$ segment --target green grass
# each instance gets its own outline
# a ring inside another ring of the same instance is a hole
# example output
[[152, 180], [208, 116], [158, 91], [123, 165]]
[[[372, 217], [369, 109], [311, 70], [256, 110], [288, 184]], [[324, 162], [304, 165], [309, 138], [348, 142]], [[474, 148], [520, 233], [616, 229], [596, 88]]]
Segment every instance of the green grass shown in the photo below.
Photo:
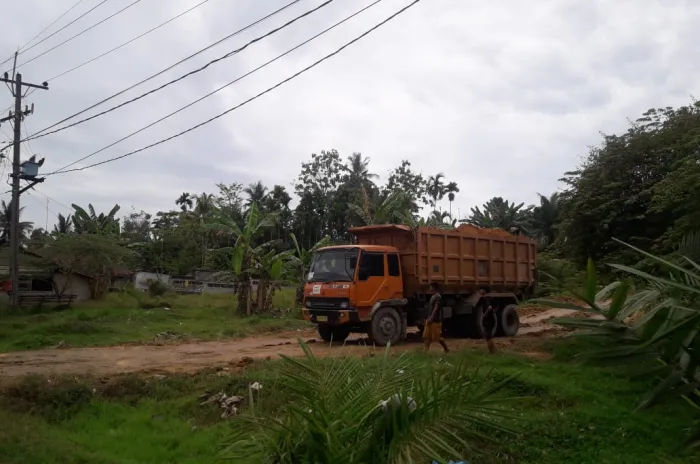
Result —
[[257, 333], [308, 326], [294, 310], [294, 290], [282, 290], [274, 296], [275, 311], [271, 314], [244, 318], [237, 316], [235, 295], [168, 295], [157, 298], [151, 298], [144, 294], [112, 293], [103, 300], [75, 304], [73, 308], [60, 311], [54, 310], [43, 312], [29, 310], [19, 314], [6, 313], [0, 315], [0, 352], [37, 349], [54, 346], [62, 342], [71, 347], [109, 345], [124, 343], [152, 341], [157, 334], [169, 331], [184, 339], [196, 339], [207, 340], [237, 337]]
[[[258, 380], [264, 387], [257, 408], [281, 414], [287, 405], [287, 393], [275, 387], [280, 361], [256, 361], [242, 373], [225, 376], [213, 371], [196, 374], [161, 377], [129, 375], [106, 382], [91, 379], [30, 377], [0, 395], [0, 450], [0, 463], [191, 463], [212, 462], [218, 458], [217, 450], [240, 419], [221, 420], [216, 406], [199, 406], [198, 396], [205, 391], [238, 394], [247, 398], [247, 384]], [[634, 406], [648, 388], [649, 382], [632, 380], [610, 369], [582, 367], [570, 358], [580, 348], [571, 342], [559, 341], [545, 347], [556, 355], [552, 360], [534, 360], [518, 354], [487, 355], [484, 350], [465, 351], [449, 357], [463, 356], [484, 374], [499, 380], [517, 372], [520, 376], [511, 383], [506, 394], [527, 397], [515, 403], [521, 416], [510, 424], [522, 432], [516, 436], [494, 436], [495, 443], [485, 450], [490, 457], [472, 457], [470, 463], [573, 463], [577, 464], [661, 462], [680, 463], [698, 462], [699, 455], [673, 454], [692, 422], [692, 411], [680, 401], [660, 405], [648, 411], [634, 412]], [[414, 353], [422, 363], [435, 366], [439, 356]], [[369, 370], [377, 364], [376, 357], [364, 359]]]

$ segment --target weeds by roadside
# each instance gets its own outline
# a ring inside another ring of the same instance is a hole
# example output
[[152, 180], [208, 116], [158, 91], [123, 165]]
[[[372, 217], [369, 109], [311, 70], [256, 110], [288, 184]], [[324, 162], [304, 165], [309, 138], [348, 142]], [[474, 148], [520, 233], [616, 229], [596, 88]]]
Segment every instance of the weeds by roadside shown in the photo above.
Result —
[[275, 294], [275, 311], [244, 319], [235, 312], [235, 296], [210, 294], [198, 295], [166, 295], [159, 297], [151, 297], [145, 294], [135, 296], [129, 293], [112, 293], [102, 300], [76, 304], [74, 308], [58, 311], [39, 312], [28, 310], [20, 313], [4, 314], [0, 319], [0, 352], [56, 347], [100, 346], [124, 343], [159, 341], [158, 336], [164, 333], [174, 334], [178, 340], [197, 339], [207, 340], [238, 337], [252, 334], [278, 330], [294, 329], [308, 326], [294, 311], [294, 290], [284, 290]]
[[[34, 377], [25, 379], [0, 395], [0, 420], [13, 426], [0, 428], [0, 456], [6, 456], [9, 462], [61, 464], [86, 463], [165, 462], [191, 463], [212, 462], [221, 457], [216, 451], [230, 439], [231, 430], [244, 425], [242, 421], [249, 412], [249, 386], [257, 381], [263, 386], [256, 407], [260, 414], [283, 417], [296, 398], [280, 377], [282, 361], [253, 361], [242, 370], [237, 366], [213, 369], [193, 375], [164, 375], [160, 374], [128, 375], [107, 379], [65, 377], [59, 378]], [[693, 463], [699, 456], [671, 455], [692, 414], [682, 401], [670, 402], [662, 408], [641, 414], [632, 411], [637, 397], [649, 387], [648, 381], [630, 379], [612, 369], [583, 368], [574, 361], [573, 354], [585, 348], [575, 339], [544, 340], [543, 348], [553, 355], [552, 360], [535, 360], [521, 355], [504, 352], [491, 357], [481, 350], [457, 352], [446, 361], [452, 366], [461, 361], [471, 369], [481, 364], [483, 373], [494, 385], [518, 373], [517, 378], [504, 385], [502, 397], [529, 397], [511, 405], [519, 412], [516, 418], [504, 419], [504, 424], [518, 432], [514, 435], [494, 431], [480, 449], [487, 457], [469, 459], [471, 464], [498, 462], [556, 464], [563, 462], [633, 464], [645, 462]], [[203, 405], [200, 396], [206, 392], [240, 396], [244, 398], [236, 415], [223, 419], [221, 407], [214, 402]], [[422, 370], [449, 371], [449, 366], [437, 356], [411, 352], [412, 363]], [[361, 359], [362, 368], [368, 371], [380, 369], [383, 363], [379, 356]], [[334, 359], [319, 360], [320, 369], [330, 370]]]

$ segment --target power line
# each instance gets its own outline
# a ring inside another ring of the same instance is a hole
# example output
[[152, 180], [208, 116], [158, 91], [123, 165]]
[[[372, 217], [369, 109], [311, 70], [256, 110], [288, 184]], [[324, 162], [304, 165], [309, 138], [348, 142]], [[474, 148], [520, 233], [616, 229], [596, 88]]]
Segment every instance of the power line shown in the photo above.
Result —
[[[38, 135], [44, 133], [50, 129], [78, 116], [134, 88], [159, 76], [194, 57], [219, 44], [243, 32], [268, 19], [297, 3], [302, 0], [292, 0], [290, 2], [258, 20], [238, 30], [181, 60], [170, 66], [100, 101], [87, 108], [67, 117], [62, 120], [31, 135], [31, 138], [38, 138]], [[65, 128], [63, 128], [49, 133], [54, 133]], [[49, 135], [48, 133], [41, 136]]]
[[86, 166], [59, 172], [56, 171], [45, 174], [45, 176], [80, 171], [99, 166], [125, 158], [162, 144], [195, 130], [249, 103], [274, 90], [308, 71], [330, 58], [340, 53], [341, 51], [357, 42], [372, 32], [404, 12], [422, 0], [413, 0], [411, 3], [404, 7], [352, 40], [346, 43], [338, 49], [269, 88], [233, 107], [196, 125], [169, 137], [135, 150], [119, 156]]
[[85, 0], [79, 0], [70, 7], [62, 14], [42, 30], [37, 34], [30, 40], [23, 45], [19, 47], [18, 52], [20, 51], [39, 37], [65, 16], [82, 3]]
[[32, 62], [80, 36], [85, 33], [113, 18], [123, 12], [135, 5], [141, 2], [143, 0], [134, 0], [134, 1], [121, 9], [101, 20], [87, 28], [43, 52], [26, 61], [23, 62], [17, 66], [18, 68]]
[[[28, 51], [42, 43], [60, 32], [76, 22], [105, 3], [109, 0], [103, 0], [95, 6], [73, 20], [58, 30], [36, 43], [30, 47], [23, 50], [18, 54], [22, 54]], [[14, 58], [14, 53], [11, 57], [0, 63], [0, 66], [5, 64], [13, 58]]]
[[48, 79], [49, 82], [53, 81], [65, 75], [83, 67], [128, 45], [141, 38], [142, 38], [192, 11], [210, 1], [211, 0], [204, 0], [199, 3], [154, 27], [131, 39], [99, 55], [61, 73]]
[[261, 65], [222, 86], [155, 121], [129, 134], [106, 146], [86, 156], [56, 170], [55, 173], [59, 173], [65, 169], [104, 151], [171, 117], [211, 96], [258, 71], [318, 38], [358, 15], [368, 9], [377, 4], [383, 0], [375, 0], [375, 1], [332, 25], [308, 39]]

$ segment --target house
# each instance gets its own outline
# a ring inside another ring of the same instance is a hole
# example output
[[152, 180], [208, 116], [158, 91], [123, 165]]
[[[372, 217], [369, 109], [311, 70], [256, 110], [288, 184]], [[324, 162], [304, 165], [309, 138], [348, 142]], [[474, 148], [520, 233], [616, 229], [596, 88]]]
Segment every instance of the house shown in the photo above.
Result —
[[[52, 269], [40, 255], [24, 250], [20, 250], [19, 257], [19, 272], [18, 293], [53, 294], [60, 293], [66, 295], [75, 295], [75, 301], [91, 299], [90, 282], [90, 277], [79, 273], [65, 273], [56, 269]], [[8, 293], [12, 288], [10, 278], [10, 271], [11, 251], [9, 247], [0, 247], [0, 280], [2, 284], [0, 291], [0, 300], [9, 301]]]
[[131, 283], [135, 275], [134, 272], [126, 268], [118, 268], [113, 270], [111, 284], [109, 289], [111, 292], [123, 290], [125, 286]]

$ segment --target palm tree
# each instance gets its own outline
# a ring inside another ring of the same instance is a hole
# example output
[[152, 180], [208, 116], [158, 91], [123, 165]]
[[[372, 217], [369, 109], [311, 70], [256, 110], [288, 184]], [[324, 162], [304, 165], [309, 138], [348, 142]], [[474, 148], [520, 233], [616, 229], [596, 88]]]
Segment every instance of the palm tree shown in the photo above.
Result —
[[201, 218], [204, 218], [211, 215], [211, 213], [216, 209], [215, 202], [215, 198], [213, 194], [208, 194], [204, 192], [199, 195], [194, 196], [195, 203], [194, 210], [195, 214]]
[[361, 187], [363, 202], [361, 206], [349, 202], [348, 207], [352, 213], [360, 219], [363, 225], [384, 224], [405, 224], [411, 222], [412, 200], [405, 192], [395, 191], [390, 193], [380, 202], [373, 207], [368, 194], [364, 187]]
[[194, 203], [190, 193], [184, 192], [178, 198], [175, 202], [176, 204], [180, 206], [182, 211], [185, 212], [192, 208]]
[[53, 227], [53, 234], [62, 234], [71, 233], [73, 226], [72, 217], [71, 215], [63, 216], [60, 212], [57, 216], [58, 221]]
[[253, 203], [257, 203], [261, 207], [263, 202], [268, 195], [268, 189], [261, 181], [258, 181], [250, 184], [242, 191], [247, 194], [248, 198], [246, 204], [249, 208]]
[[444, 228], [450, 229], [455, 227], [457, 220], [452, 218], [448, 212], [444, 212], [436, 210], [434, 210], [429, 217], [426, 224], [428, 226]]
[[[640, 261], [649, 272], [630, 266], [610, 264], [613, 269], [635, 279], [636, 291], [632, 291], [630, 280], [614, 282], [597, 292], [599, 285], [594, 264], [589, 259], [586, 277], [581, 290], [567, 289], [573, 296], [586, 304], [580, 306], [544, 299], [532, 301], [549, 306], [597, 314], [598, 318], [563, 318], [552, 321], [564, 327], [581, 330], [597, 348], [579, 355], [585, 360], [596, 361], [609, 365], [613, 363], [637, 369], [636, 376], [643, 373], [657, 383], [639, 403], [638, 409], [648, 408], [670, 397], [682, 396], [696, 411], [697, 422], [686, 443], [690, 448], [700, 446], [700, 409], [698, 405], [700, 378], [700, 361], [697, 348], [700, 344], [700, 263], [690, 257], [700, 255], [700, 232], [685, 237], [676, 256], [662, 258], [620, 241], [616, 241], [639, 254]], [[648, 372], [638, 371], [639, 366], [648, 366]]]
[[[11, 240], [11, 227], [13, 215], [13, 208], [14, 204], [11, 202], [7, 204], [3, 199], [0, 203], [0, 240], [7, 241]], [[33, 222], [25, 221], [19, 221], [18, 228], [20, 235], [20, 240], [26, 238], [33, 228]], [[25, 207], [20, 207], [19, 210], [20, 217]]]
[[505, 200], [501, 197], [494, 197], [486, 202], [483, 206], [483, 210], [478, 207], [471, 208], [471, 217], [464, 221], [462, 221], [483, 228], [499, 228], [509, 231], [515, 228], [526, 231], [530, 228], [532, 217], [531, 207], [523, 209], [524, 203], [516, 205], [512, 202]]
[[440, 172], [435, 175], [428, 178], [427, 185], [427, 192], [431, 200], [431, 205], [433, 209], [437, 209], [437, 204], [440, 199], [441, 201], [446, 192], [446, 187], [443, 181], [444, 177], [445, 178], [444, 174]]
[[353, 154], [347, 158], [348, 164], [347, 168], [348, 176], [347, 182], [351, 187], [359, 189], [360, 187], [364, 187], [369, 190], [373, 184], [373, 180], [377, 179], [378, 175], [369, 172], [370, 157], [365, 157], [360, 153], [353, 153]]
[[558, 231], [559, 213], [559, 208], [560, 194], [556, 192], [547, 197], [538, 193], [540, 200], [540, 205], [534, 208], [532, 214], [532, 223], [534, 231], [542, 246], [545, 247], [552, 244], [556, 239]]
[[452, 204], [455, 199], [456, 194], [460, 191], [456, 182], [450, 182], [446, 185], [445, 189], [445, 193], [446, 192], [448, 196], [449, 206], [449, 213], [451, 217], [452, 215]]
[[376, 369], [369, 369], [362, 357], [347, 356], [330, 362], [319, 362], [306, 344], [299, 341], [306, 355], [304, 359], [283, 358], [279, 377], [275, 380], [279, 388], [290, 393], [289, 407], [270, 415], [256, 406], [265, 399], [251, 389], [247, 410], [232, 426], [232, 434], [222, 456], [236, 462], [301, 463], [418, 463], [467, 461], [478, 449], [489, 450], [487, 437], [508, 436], [517, 432], [502, 419], [512, 420], [515, 416], [506, 405], [514, 400], [500, 393], [507, 387], [511, 377], [496, 382], [479, 373], [464, 359], [454, 360], [446, 372], [438, 363], [424, 363], [417, 357], [405, 354], [398, 357], [389, 356], [388, 346]]

